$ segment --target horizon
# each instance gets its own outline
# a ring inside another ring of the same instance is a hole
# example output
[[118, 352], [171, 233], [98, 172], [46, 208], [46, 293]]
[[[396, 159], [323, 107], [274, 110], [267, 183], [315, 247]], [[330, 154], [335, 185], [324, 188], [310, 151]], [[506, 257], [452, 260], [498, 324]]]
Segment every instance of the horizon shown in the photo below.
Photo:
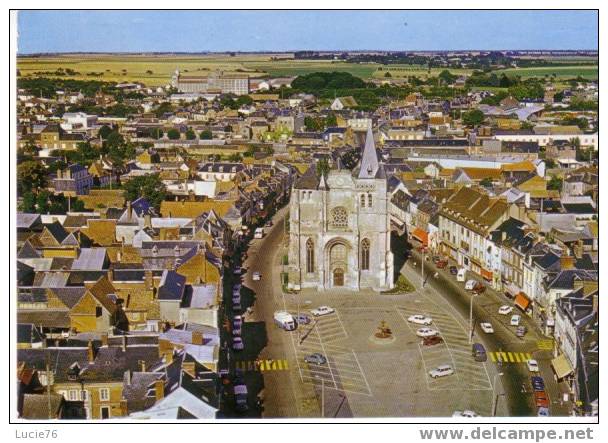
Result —
[[[61, 11], [18, 11], [18, 55], [88, 53], [92, 54], [183, 53], [285, 53], [297, 51], [343, 52], [392, 51], [407, 52], [501, 51], [598, 51], [598, 11], [534, 10], [504, 11], [472, 10], [446, 11], [397, 10], [389, 11], [342, 10], [275, 11], [88, 11], [65, 10]], [[356, 49], [365, 47], [382, 49]]]

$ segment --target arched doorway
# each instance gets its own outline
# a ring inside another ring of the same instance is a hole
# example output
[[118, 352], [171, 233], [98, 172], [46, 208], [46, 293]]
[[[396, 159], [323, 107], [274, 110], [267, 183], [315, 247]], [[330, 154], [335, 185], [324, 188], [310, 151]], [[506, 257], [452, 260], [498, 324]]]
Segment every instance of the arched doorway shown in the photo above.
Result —
[[330, 244], [328, 249], [329, 275], [330, 280], [329, 283], [331, 287], [341, 287], [346, 285], [346, 274], [348, 259], [348, 245], [341, 241], [335, 241]]
[[339, 287], [344, 286], [344, 270], [341, 268], [335, 268], [333, 272], [333, 286], [335, 287]]

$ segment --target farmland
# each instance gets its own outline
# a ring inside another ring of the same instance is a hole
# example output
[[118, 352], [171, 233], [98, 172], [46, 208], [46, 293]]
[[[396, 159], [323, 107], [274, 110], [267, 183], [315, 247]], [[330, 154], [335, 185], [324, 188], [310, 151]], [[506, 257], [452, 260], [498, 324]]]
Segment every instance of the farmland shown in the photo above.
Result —
[[[89, 55], [81, 54], [38, 57], [18, 57], [17, 65], [21, 76], [38, 76], [55, 77], [58, 69], [75, 71], [69, 78], [90, 80], [94, 79], [121, 82], [139, 81], [149, 86], [162, 86], [168, 83], [173, 71], [178, 68], [183, 72], [204, 74], [219, 68], [227, 73], [246, 73], [251, 77], [274, 76], [295, 76], [315, 72], [327, 72], [338, 71], [347, 72], [362, 78], [382, 78], [388, 71], [393, 78], [416, 76], [423, 78], [438, 75], [444, 68], [431, 68], [430, 72], [425, 65], [381, 65], [373, 63], [352, 63], [336, 60], [294, 60], [287, 54], [282, 54], [275, 59], [269, 54], [238, 54], [234, 56], [217, 54], [209, 55], [116, 55], [109, 54]], [[598, 66], [568, 65], [549, 67], [514, 68], [495, 71], [509, 75], [518, 75], [524, 78], [555, 74], [559, 78], [571, 78], [580, 76], [591, 79], [598, 79]], [[455, 75], [470, 74], [472, 70], [462, 69], [449, 69]]]

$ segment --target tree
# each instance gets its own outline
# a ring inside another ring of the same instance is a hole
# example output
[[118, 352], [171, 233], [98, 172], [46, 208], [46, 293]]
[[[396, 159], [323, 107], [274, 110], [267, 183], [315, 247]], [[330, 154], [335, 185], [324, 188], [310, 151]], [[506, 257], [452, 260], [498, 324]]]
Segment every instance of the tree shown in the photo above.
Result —
[[199, 137], [201, 140], [211, 140], [213, 137], [211, 130], [207, 129], [200, 132]]
[[482, 179], [479, 184], [484, 187], [491, 187], [493, 183], [491, 178], [487, 177], [487, 178]]
[[439, 79], [445, 84], [453, 84], [457, 78], [457, 76], [452, 74], [449, 70], [446, 69], [441, 72], [438, 76]]
[[335, 114], [333, 113], [331, 113], [326, 117], [325, 122], [325, 126], [328, 127], [333, 127], [337, 126], [337, 118]]
[[168, 130], [167, 135], [170, 140], [176, 140], [180, 139], [180, 133], [177, 129], [173, 128], [172, 128]]
[[483, 112], [477, 109], [464, 113], [462, 119], [464, 124], [468, 126], [476, 126], [481, 124], [484, 120], [484, 116]]
[[47, 172], [45, 168], [42, 164], [35, 161], [25, 161], [17, 166], [18, 191], [20, 195], [29, 192], [37, 193], [47, 185]]
[[162, 129], [160, 128], [154, 128], [150, 130], [150, 137], [151, 137], [158, 140], [159, 139], [163, 137], [164, 133]]
[[194, 131], [190, 128], [186, 131], [185, 136], [187, 140], [192, 140], [196, 139], [196, 135]]
[[106, 149], [110, 149], [115, 148], [124, 144], [124, 140], [123, 136], [116, 131], [111, 131], [108, 135], [106, 139], [104, 140], [103, 144]]
[[112, 130], [109, 126], [105, 125], [104, 125], [99, 129], [98, 133], [99, 137], [103, 140], [107, 139], [108, 135], [112, 132]]
[[165, 198], [166, 194], [166, 188], [158, 174], [157, 174], [134, 177], [124, 184], [125, 197], [128, 201], [132, 201], [140, 197], [143, 197], [151, 203], [154, 207], [159, 208], [161, 203]]
[[330, 167], [327, 159], [325, 158], [321, 158], [317, 163], [316, 168], [316, 172], [318, 176], [322, 176], [321, 175], [325, 176], [329, 173]]
[[547, 184], [547, 189], [552, 190], [561, 190], [562, 188], [563, 183], [563, 179], [558, 177], [555, 175], [553, 175]]
[[234, 153], [229, 156], [228, 159], [231, 162], [241, 162], [243, 159], [242, 155], [239, 153]]
[[384, 75], [385, 78], [391, 78], [392, 76], [390, 72], [388, 70]]

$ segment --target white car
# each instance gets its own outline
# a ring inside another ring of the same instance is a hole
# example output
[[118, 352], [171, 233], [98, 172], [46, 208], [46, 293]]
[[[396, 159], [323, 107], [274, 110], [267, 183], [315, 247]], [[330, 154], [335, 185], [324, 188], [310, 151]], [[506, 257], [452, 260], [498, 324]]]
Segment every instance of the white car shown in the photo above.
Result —
[[241, 275], [243, 271], [241, 267], [238, 267], [234, 269], [233, 272], [234, 275]]
[[488, 322], [484, 322], [480, 323], [480, 325], [481, 329], [487, 334], [491, 334], [495, 332], [494, 331], [492, 324]]
[[532, 359], [527, 361], [527, 364], [529, 372], [539, 372], [539, 368], [538, 363], [536, 360]]
[[477, 281], [472, 279], [469, 279], [465, 284], [465, 290], [473, 290], [473, 289], [477, 283]]
[[499, 308], [498, 313], [502, 315], [507, 315], [513, 311], [513, 307], [512, 306], [504, 305]]
[[513, 314], [510, 320], [510, 325], [513, 326], [519, 326], [519, 324], [521, 319], [520, 315], [515, 314], [514, 316]]
[[449, 365], [441, 365], [436, 368], [430, 371], [429, 370], [429, 375], [431, 378], [435, 378], [447, 376], [455, 374], [454, 373], [454, 369]]
[[431, 324], [432, 324], [433, 321], [431, 317], [428, 317], [424, 315], [416, 314], [418, 315], [412, 315], [407, 318], [409, 322], [423, 325], [427, 326]]
[[452, 416], [453, 417], [473, 418], [479, 417], [479, 416], [475, 411], [469, 410], [464, 410], [462, 411], [455, 411]]
[[244, 349], [244, 345], [241, 337], [233, 337], [232, 349], [236, 351], [239, 351]]
[[311, 314], [316, 317], [331, 314], [335, 312], [335, 309], [332, 308], [328, 306], [321, 306], [317, 308], [312, 310], [311, 309]]
[[429, 337], [438, 335], [440, 333], [436, 330], [431, 328], [421, 328], [416, 331], [416, 335], [420, 337]]
[[257, 281], [261, 280], [261, 274], [258, 272], [254, 272], [252, 275], [252, 279], [255, 281]]

